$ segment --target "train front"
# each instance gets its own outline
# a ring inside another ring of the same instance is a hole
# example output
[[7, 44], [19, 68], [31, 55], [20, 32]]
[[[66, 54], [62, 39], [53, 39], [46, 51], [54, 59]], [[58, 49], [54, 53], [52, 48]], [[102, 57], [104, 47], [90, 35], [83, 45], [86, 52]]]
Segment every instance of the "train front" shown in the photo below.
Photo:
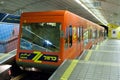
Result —
[[17, 50], [16, 61], [18, 65], [19, 65], [21, 69], [28, 70], [40, 70], [38, 69], [47, 70], [53, 70], [60, 65], [61, 61], [59, 55], [60, 57], [60, 35], [61, 23], [55, 22], [32, 22], [26, 23], [28, 22], [23, 22], [21, 25], [20, 30], [20, 34], [18, 44], [19, 45]]

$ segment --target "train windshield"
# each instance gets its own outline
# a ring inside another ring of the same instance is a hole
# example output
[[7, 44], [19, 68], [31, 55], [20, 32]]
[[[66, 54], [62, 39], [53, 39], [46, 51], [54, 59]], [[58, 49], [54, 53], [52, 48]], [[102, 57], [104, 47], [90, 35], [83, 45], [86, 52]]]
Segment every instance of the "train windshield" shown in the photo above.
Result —
[[22, 26], [22, 30], [20, 42], [20, 49], [25, 50], [36, 50], [48, 52], [59, 52], [60, 50], [60, 34], [61, 24], [59, 23], [24, 23]]

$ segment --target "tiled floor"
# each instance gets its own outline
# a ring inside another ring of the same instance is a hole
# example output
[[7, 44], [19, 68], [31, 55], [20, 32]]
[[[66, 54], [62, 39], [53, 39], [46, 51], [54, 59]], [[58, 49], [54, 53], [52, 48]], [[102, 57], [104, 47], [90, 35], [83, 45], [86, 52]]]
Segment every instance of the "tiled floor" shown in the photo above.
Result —
[[[63, 63], [55, 72], [49, 79], [50, 80], [120, 80], [120, 40], [105, 40], [105, 41], [98, 45], [96, 45], [90, 50], [85, 50], [81, 56], [76, 60], [68, 60]], [[74, 65], [76, 66], [73, 67], [69, 67], [73, 65]]]

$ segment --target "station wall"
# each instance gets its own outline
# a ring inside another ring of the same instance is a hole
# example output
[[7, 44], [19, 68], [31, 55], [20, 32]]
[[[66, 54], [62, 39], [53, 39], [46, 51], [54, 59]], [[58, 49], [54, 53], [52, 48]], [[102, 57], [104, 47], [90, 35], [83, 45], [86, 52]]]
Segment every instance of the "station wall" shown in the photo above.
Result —
[[0, 53], [6, 53], [13, 50], [17, 47], [17, 43], [19, 30], [19, 24], [13, 23], [5, 23], [1, 22], [0, 25]]

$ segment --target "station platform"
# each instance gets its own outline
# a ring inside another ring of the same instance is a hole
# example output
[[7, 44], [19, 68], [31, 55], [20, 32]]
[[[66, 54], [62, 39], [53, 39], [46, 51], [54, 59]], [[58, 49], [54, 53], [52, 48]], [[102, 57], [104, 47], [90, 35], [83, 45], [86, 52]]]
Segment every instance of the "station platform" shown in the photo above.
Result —
[[64, 62], [53, 74], [49, 79], [50, 80], [120, 80], [120, 40], [107, 40], [109, 39], [106, 40], [99, 44], [94, 46], [89, 50], [85, 50], [81, 56], [77, 59], [72, 60], [68, 60], [64, 61]]
[[10, 74], [9, 70], [10, 70], [11, 65], [0, 65], [0, 80], [10, 80], [10, 75], [8, 74]]
[[[11, 64], [14, 60], [14, 58], [16, 54], [16, 49], [7, 53], [0, 53], [0, 80], [10, 80], [11, 76], [10, 78], [10, 69], [12, 65]], [[8, 64], [9, 64], [9, 65], [8, 66]]]
[[0, 64], [11, 63], [13, 60], [16, 54], [16, 49], [7, 53], [0, 53]]

